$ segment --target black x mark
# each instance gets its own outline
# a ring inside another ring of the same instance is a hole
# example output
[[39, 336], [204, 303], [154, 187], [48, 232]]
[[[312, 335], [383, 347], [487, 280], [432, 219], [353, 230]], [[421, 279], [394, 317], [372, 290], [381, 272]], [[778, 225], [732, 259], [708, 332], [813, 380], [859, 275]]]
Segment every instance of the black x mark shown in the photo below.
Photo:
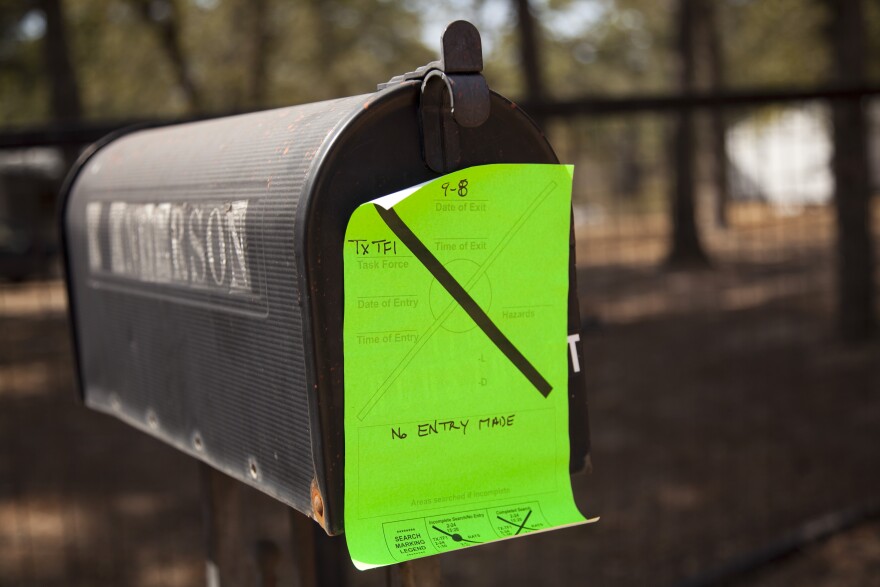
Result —
[[501, 331], [477, 303], [403, 221], [394, 209], [386, 209], [379, 205], [374, 205], [381, 218], [414, 255], [437, 280], [486, 335], [537, 389], [546, 398], [552, 390], [551, 385]]
[[526, 527], [526, 523], [531, 515], [532, 511], [531, 508], [520, 525], [499, 516], [496, 516], [498, 519], [506, 523], [517, 527], [517, 532], [516, 530], [515, 535], [519, 535], [523, 529], [530, 531], [537, 530], [534, 528]]

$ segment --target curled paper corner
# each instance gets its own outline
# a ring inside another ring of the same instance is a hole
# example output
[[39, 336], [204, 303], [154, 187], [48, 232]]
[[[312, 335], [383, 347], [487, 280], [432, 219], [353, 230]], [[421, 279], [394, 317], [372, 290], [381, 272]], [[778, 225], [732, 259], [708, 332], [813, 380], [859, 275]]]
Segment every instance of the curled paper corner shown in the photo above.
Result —
[[356, 569], [360, 571], [364, 571], [382, 567], [383, 566], [388, 566], [384, 564], [372, 564], [363, 562], [352, 558], [352, 562]]

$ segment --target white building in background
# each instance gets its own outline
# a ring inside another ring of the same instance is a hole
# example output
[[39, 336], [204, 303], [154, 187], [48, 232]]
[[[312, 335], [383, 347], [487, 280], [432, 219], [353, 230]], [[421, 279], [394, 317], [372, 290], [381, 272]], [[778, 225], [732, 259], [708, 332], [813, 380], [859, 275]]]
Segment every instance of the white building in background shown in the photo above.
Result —
[[[834, 183], [831, 162], [833, 151], [831, 132], [830, 108], [826, 105], [813, 105], [796, 108], [781, 108], [777, 110], [759, 112], [735, 124], [728, 130], [727, 141], [728, 156], [731, 162], [731, 184], [733, 197], [739, 199], [758, 199], [780, 207], [784, 211], [795, 212], [802, 206], [828, 204], [833, 196]], [[880, 99], [873, 99], [867, 108], [869, 123], [868, 134], [870, 171], [875, 192], [880, 189]]]
[[832, 147], [828, 109], [820, 106], [810, 106], [759, 112], [733, 125], [728, 131], [727, 148], [731, 164], [732, 196], [737, 199], [757, 199], [779, 207], [782, 211], [795, 212], [803, 206], [828, 204], [832, 197], [834, 184], [831, 169]]

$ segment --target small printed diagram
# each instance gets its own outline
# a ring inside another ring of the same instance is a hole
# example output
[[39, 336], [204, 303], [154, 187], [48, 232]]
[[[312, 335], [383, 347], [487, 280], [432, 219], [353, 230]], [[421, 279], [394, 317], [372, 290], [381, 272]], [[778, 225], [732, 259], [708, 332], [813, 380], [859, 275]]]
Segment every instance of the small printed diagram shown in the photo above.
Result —
[[540, 512], [539, 504], [536, 502], [490, 509], [490, 519], [497, 534], [502, 537], [515, 536], [547, 528], [547, 524]]
[[423, 556], [475, 545], [546, 529], [549, 527], [542, 513], [538, 501], [520, 504], [466, 511], [385, 523], [383, 527], [386, 543], [393, 557], [398, 560], [408, 560], [416, 556]]

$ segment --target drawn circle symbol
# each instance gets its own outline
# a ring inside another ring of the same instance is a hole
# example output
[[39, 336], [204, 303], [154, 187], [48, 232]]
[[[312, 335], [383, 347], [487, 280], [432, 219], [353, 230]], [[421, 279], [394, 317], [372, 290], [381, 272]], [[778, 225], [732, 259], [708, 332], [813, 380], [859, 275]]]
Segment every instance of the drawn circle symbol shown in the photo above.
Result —
[[[458, 304], [438, 281], [434, 279], [431, 284], [429, 292], [429, 301], [431, 312], [435, 319], [439, 319], [450, 304], [454, 304], [454, 308], [441, 325], [446, 330], [450, 332], [461, 333], [467, 332], [477, 327], [473, 320]], [[484, 311], [489, 311], [492, 299], [492, 289], [488, 278], [485, 274], [481, 275], [475, 283], [468, 288], [468, 284], [479, 269], [479, 265], [473, 261], [466, 259], [456, 259], [444, 265], [453, 277], [468, 293]]]

